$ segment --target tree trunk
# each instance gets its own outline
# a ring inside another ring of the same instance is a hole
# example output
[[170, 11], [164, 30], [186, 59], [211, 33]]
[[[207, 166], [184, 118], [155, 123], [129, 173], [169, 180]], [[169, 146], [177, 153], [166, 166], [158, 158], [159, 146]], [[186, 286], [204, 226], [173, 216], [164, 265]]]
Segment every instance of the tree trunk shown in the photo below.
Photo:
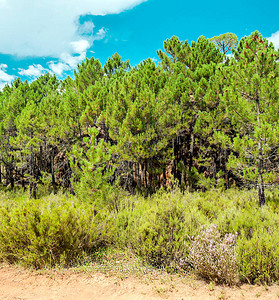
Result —
[[54, 150], [52, 150], [51, 153], [51, 171], [52, 185], [55, 192], [56, 190], [56, 185], [55, 176], [54, 161]]
[[224, 165], [225, 179], [226, 189], [230, 188], [229, 187], [229, 179], [227, 167], [228, 156], [227, 153], [227, 149], [225, 149], [224, 158]]
[[14, 189], [14, 176], [13, 172], [14, 168], [13, 168], [12, 164], [10, 164], [9, 169], [9, 174], [8, 172], [9, 176], [9, 180], [11, 189]]
[[[30, 173], [31, 177], [30, 180], [29, 193], [29, 197], [32, 198], [36, 199], [37, 193], [36, 195], [37, 189], [37, 183], [35, 181], [35, 158], [33, 150], [33, 146], [31, 144], [30, 149], [30, 154], [31, 152], [30, 159], [30, 166], [31, 168]], [[33, 137], [33, 132], [31, 132], [31, 136], [30, 134], [31, 140]]]
[[194, 148], [194, 142], [195, 140], [194, 133], [192, 130], [190, 140], [191, 140], [190, 143], [190, 152], [189, 150], [190, 154], [189, 167], [189, 172], [191, 172], [193, 164]]
[[[258, 193], [260, 206], [263, 206], [265, 203], [264, 180], [263, 182], [263, 161], [262, 144], [262, 140], [260, 136], [258, 143], [258, 186]], [[259, 100], [258, 91], [257, 94], [256, 98], [257, 112], [257, 121], [259, 129], [261, 128], [260, 111]]]
[[31, 183], [30, 181], [29, 190], [29, 196], [31, 200], [32, 198], [35, 199], [37, 198], [37, 183], [33, 181]]

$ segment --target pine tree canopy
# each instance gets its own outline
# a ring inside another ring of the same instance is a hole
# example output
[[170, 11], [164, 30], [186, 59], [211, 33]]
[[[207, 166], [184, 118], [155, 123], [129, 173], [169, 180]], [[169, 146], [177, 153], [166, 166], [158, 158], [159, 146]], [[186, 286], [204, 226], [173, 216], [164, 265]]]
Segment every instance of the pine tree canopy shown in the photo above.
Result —
[[52, 189], [63, 188], [86, 197], [94, 197], [97, 193], [106, 202], [106, 191], [117, 184], [131, 193], [142, 192], [149, 195], [159, 189], [178, 186], [182, 189], [203, 190], [213, 187], [229, 188], [233, 186], [258, 188], [260, 205], [265, 204], [265, 189], [278, 184], [279, 158], [279, 51], [257, 31], [239, 41], [234, 33], [227, 33], [208, 39], [201, 35], [196, 42], [181, 41], [176, 35], [164, 41], [162, 50], [158, 50], [158, 63], [148, 57], [137, 66], [131, 66], [128, 60], [123, 61], [118, 53], [113, 54], [103, 65], [93, 57], [82, 62], [74, 72], [74, 77], [61, 80], [48, 73], [29, 83], [18, 78], [0, 92], [0, 184], [13, 188], [18, 185], [29, 188], [31, 197], [36, 197], [37, 185], [49, 184]]

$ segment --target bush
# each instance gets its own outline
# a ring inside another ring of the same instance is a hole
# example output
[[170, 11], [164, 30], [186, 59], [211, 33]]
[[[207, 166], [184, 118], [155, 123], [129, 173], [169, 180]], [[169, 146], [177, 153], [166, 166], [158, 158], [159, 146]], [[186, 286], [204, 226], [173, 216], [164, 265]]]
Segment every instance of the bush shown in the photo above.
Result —
[[237, 248], [239, 259], [239, 267], [242, 281], [250, 283], [264, 283], [269, 284], [275, 282], [279, 280], [279, 232], [278, 228], [272, 230], [271, 227], [268, 231], [261, 228], [256, 231], [251, 239], [247, 240], [244, 235], [239, 239]]
[[[269, 193], [267, 204], [263, 208], [259, 208], [256, 191], [244, 191], [230, 190], [226, 191], [214, 190], [203, 193], [182, 193], [178, 191], [166, 192], [161, 191], [147, 198], [138, 195], [132, 196], [118, 190], [110, 191], [103, 202], [95, 197], [87, 201], [81, 201], [61, 195], [51, 196], [37, 200], [28, 200], [21, 190], [15, 192], [0, 192], [0, 259], [10, 262], [19, 262], [27, 266], [33, 266], [37, 268], [56, 266], [69, 266], [88, 256], [94, 255], [108, 245], [115, 245], [125, 250], [128, 249], [154, 266], [163, 267], [170, 271], [193, 266], [199, 275], [206, 279], [222, 283], [232, 284], [237, 282], [239, 276], [242, 281], [253, 283], [272, 283], [279, 279], [279, 220], [278, 197], [275, 191]], [[211, 223], [217, 224], [207, 230], [200, 230], [201, 226], [207, 226]], [[239, 233], [236, 246], [235, 243], [236, 237], [235, 232]]]
[[206, 220], [199, 212], [196, 207], [191, 208], [187, 206], [187, 202], [182, 201], [184, 194], [176, 193], [159, 193], [148, 199], [137, 198], [133, 205], [127, 206], [122, 210], [118, 217], [119, 234], [119, 242], [122, 247], [128, 247], [150, 264], [157, 267], [164, 267], [173, 270], [179, 266], [179, 260], [187, 254], [187, 241], [189, 235], [194, 235], [203, 223], [204, 225]]
[[10, 262], [10, 263], [19, 262], [27, 266], [31, 266], [38, 268], [60, 265], [65, 266], [71, 265], [100, 248], [104, 247], [109, 241], [109, 236], [110, 222], [107, 213], [103, 212], [96, 213], [93, 208], [59, 197], [52, 196], [46, 199], [36, 200], [26, 200], [12, 204], [8, 203], [4, 204], [0, 207], [0, 259]]
[[264, 207], [260, 208], [256, 203], [253, 205], [247, 203], [245, 208], [239, 209], [235, 207], [228, 208], [223, 214], [219, 213], [215, 223], [218, 225], [218, 229], [223, 233], [232, 232], [238, 232], [242, 234], [246, 239], [250, 239], [258, 228], [262, 228], [266, 230], [279, 224], [279, 214], [274, 212], [273, 210], [269, 208], [268, 204]]
[[222, 238], [220, 233], [217, 229], [216, 225], [212, 224], [210, 228], [206, 230], [202, 230], [199, 235], [192, 239], [189, 249], [188, 263], [193, 266], [199, 276], [208, 280], [213, 280], [220, 283], [234, 284], [238, 282], [238, 264], [235, 248], [237, 234], [227, 234]]
[[154, 222], [149, 223], [147, 222], [143, 224], [138, 228], [138, 232], [136, 236], [138, 248], [135, 249], [138, 254], [154, 266], [161, 267], [168, 267], [174, 265], [179, 259], [181, 257], [185, 255], [186, 248], [184, 243], [186, 236], [184, 225], [185, 219], [182, 211], [178, 208], [174, 206], [158, 211], [155, 215]]

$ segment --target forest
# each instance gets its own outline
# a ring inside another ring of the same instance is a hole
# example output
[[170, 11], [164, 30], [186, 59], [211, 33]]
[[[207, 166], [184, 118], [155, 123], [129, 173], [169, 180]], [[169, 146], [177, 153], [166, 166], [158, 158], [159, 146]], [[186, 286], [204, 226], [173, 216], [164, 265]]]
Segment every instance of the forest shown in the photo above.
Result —
[[[180, 188], [200, 189], [205, 190], [212, 186], [241, 186], [258, 187], [260, 204], [265, 204], [264, 185], [277, 183], [277, 173], [279, 88], [278, 83], [278, 51], [256, 31], [251, 36], [241, 39], [238, 45], [233, 36], [224, 35], [217, 48], [215, 42], [201, 37], [190, 45], [174, 37], [164, 42], [164, 49], [157, 52], [160, 59], [158, 66], [150, 59], [142, 61], [138, 66], [132, 67], [116, 53], [103, 66], [94, 58], [88, 59], [78, 66], [73, 79], [58, 80], [54, 75], [46, 74], [29, 84], [18, 79], [4, 88], [0, 95], [1, 116], [0, 148], [1, 183], [12, 188], [16, 185], [29, 186], [31, 194], [36, 198], [36, 186], [49, 179], [54, 189], [61, 187], [71, 189], [74, 194], [78, 184], [93, 193], [102, 191], [104, 185], [116, 183], [133, 194], [137, 191], [149, 194], [160, 188], [177, 184]], [[234, 58], [225, 57], [226, 50], [234, 50]]]
[[[203, 232], [228, 248], [236, 238], [243, 247], [239, 251], [244, 281], [255, 282], [270, 282], [279, 279], [279, 266], [275, 256], [279, 253], [278, 225], [279, 199], [277, 195], [279, 155], [279, 51], [257, 31], [250, 35], [238, 41], [234, 34], [228, 33], [207, 40], [203, 35], [195, 42], [182, 41], [174, 36], [164, 42], [163, 50], [157, 50], [158, 60], [146, 59], [136, 66], [131, 66], [129, 61], [123, 61], [118, 53], [110, 57], [103, 66], [98, 59], [92, 58], [84, 60], [74, 72], [74, 76], [59, 81], [56, 76], [48, 73], [29, 83], [18, 78], [0, 92], [0, 186], [3, 191], [2, 200], [0, 242], [3, 257], [10, 261], [15, 261], [18, 254], [11, 255], [13, 247], [5, 232], [15, 222], [23, 226], [17, 209], [26, 209], [22, 203], [15, 209], [8, 194], [21, 190], [25, 192], [31, 224], [38, 217], [39, 223], [53, 218], [48, 215], [43, 218], [49, 200], [43, 200], [44, 211], [40, 209], [36, 198], [62, 195], [63, 200], [55, 200], [51, 205], [58, 217], [60, 209], [66, 206], [74, 221], [77, 213], [65, 204], [65, 198], [74, 199], [80, 205], [89, 205], [105, 224], [111, 224], [107, 215], [112, 212], [117, 216], [118, 236], [116, 244], [135, 249], [136, 253], [155, 266], [172, 266], [173, 261], [179, 261], [178, 265], [195, 266], [196, 258], [190, 263], [177, 254], [190, 252], [194, 258], [198, 246], [192, 240], [191, 249], [181, 247], [190, 234], [196, 237], [201, 225], [218, 224]], [[267, 262], [258, 262], [257, 268], [266, 268], [261, 272], [253, 266], [248, 268], [255, 242], [266, 259], [275, 258]], [[129, 221], [139, 224], [139, 215], [149, 209], [157, 225], [138, 226], [139, 234]], [[229, 284], [235, 281], [236, 267], [226, 265], [227, 271], [220, 276]], [[160, 244], [164, 239], [159, 232], [159, 225], [169, 241], [169, 233], [175, 241], [174, 245]], [[185, 217], [190, 204], [195, 213]], [[138, 205], [138, 214], [132, 216], [133, 208]], [[200, 274], [207, 278], [214, 278], [214, 273], [209, 274]], [[66, 253], [75, 253], [64, 249], [58, 260]], [[224, 257], [224, 264], [235, 261]], [[228, 222], [218, 214], [227, 214]], [[130, 235], [136, 237], [133, 242], [127, 240]], [[35, 267], [41, 266], [41, 260], [36, 260]], [[265, 226], [257, 229], [255, 221]], [[215, 211], [214, 204], [221, 208], [221, 212]], [[84, 212], [81, 223], [86, 221], [87, 216]], [[148, 242], [141, 250], [136, 246]], [[15, 220], [11, 222], [11, 214], [16, 214]], [[188, 229], [182, 229], [185, 221]], [[49, 259], [55, 261], [55, 253]], [[99, 245], [107, 244], [102, 240]], [[231, 215], [226, 211], [231, 208]]]

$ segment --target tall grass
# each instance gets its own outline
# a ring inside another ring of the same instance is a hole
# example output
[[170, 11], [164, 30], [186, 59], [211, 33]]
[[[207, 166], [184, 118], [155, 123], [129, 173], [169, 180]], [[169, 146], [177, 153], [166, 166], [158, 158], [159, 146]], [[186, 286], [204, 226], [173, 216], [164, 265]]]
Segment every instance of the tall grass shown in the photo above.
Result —
[[[94, 257], [94, 253], [105, 247], [128, 249], [155, 267], [164, 268], [170, 271], [189, 270], [195, 272], [204, 278], [232, 284], [238, 281], [253, 283], [271, 283], [279, 280], [279, 194], [276, 189], [267, 193], [267, 205], [259, 208], [256, 191], [241, 191], [232, 189], [227, 191], [213, 190], [203, 193], [197, 192], [193, 193], [176, 191], [167, 192], [161, 191], [147, 198], [139, 195], [131, 196], [124, 193], [113, 193], [107, 206], [93, 205], [98, 200], [90, 199], [90, 203], [83, 203], [75, 198], [64, 195], [53, 195], [36, 200], [29, 200], [26, 195], [4, 193], [0, 194], [0, 258], [12, 263], [17, 262], [38, 268], [57, 265], [69, 266], [89, 256]], [[207, 234], [213, 223], [218, 234]], [[234, 242], [228, 242], [228, 237], [235, 236]], [[206, 259], [207, 265], [203, 264]]]

